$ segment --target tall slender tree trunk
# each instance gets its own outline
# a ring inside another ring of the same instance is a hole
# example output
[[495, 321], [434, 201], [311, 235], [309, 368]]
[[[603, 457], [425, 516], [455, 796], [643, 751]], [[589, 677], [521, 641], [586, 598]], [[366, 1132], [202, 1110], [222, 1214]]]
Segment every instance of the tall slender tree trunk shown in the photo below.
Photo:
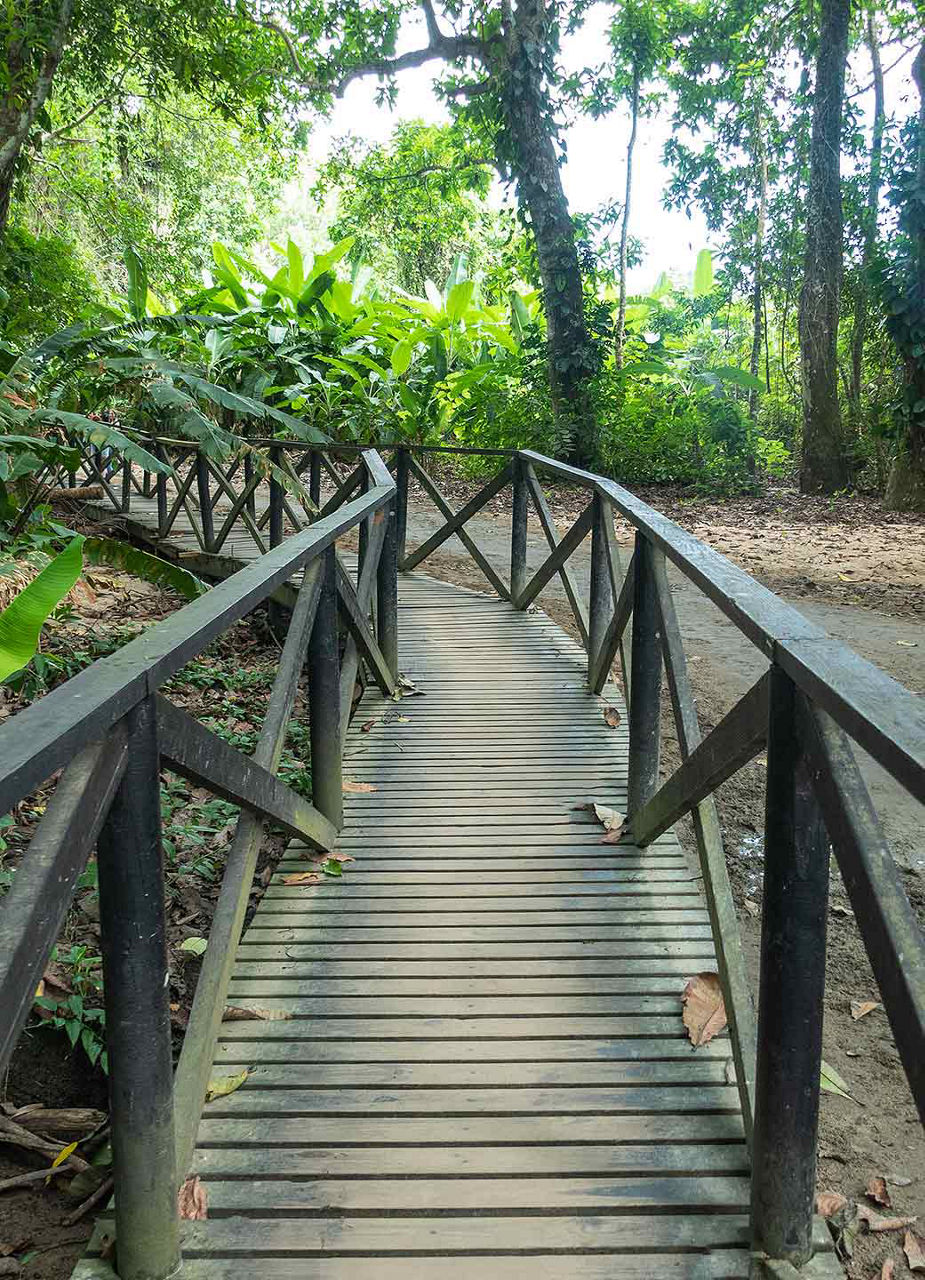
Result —
[[850, 481], [838, 396], [836, 351], [843, 254], [843, 230], [840, 173], [841, 133], [850, 0], [820, 0], [820, 25], [816, 68], [807, 209], [806, 245], [799, 317], [803, 409], [802, 460], [800, 483], [802, 492], [830, 492], [846, 487]]
[[[754, 255], [754, 274], [752, 294], [752, 342], [749, 368], [753, 377], [758, 377], [764, 334], [764, 253], [767, 217], [768, 183], [768, 164], [763, 122], [759, 115], [756, 125], [755, 154], [758, 170], [758, 195]], [[758, 393], [752, 390], [749, 394], [749, 411], [753, 421], [757, 417]]]
[[640, 78], [638, 69], [634, 66], [631, 95], [631, 128], [626, 155], [626, 174], [624, 206], [622, 216], [619, 256], [619, 291], [618, 312], [615, 341], [615, 363], [617, 371], [624, 367], [625, 329], [627, 293], [627, 254], [633, 178], [633, 159], [638, 127], [640, 88]]
[[[906, 341], [903, 352], [904, 362], [906, 413], [906, 427], [899, 451], [892, 464], [885, 497], [887, 509], [925, 512], [925, 409], [916, 407], [925, 404], [925, 360], [918, 345], [914, 341]], [[918, 120], [916, 185], [915, 195], [919, 202], [925, 200], [925, 41], [923, 41], [913, 67], [913, 75], [920, 97]], [[925, 313], [925, 218], [919, 213], [913, 223], [915, 230], [913, 276], [907, 298], [911, 295], [919, 320]]]
[[878, 214], [882, 175], [882, 147], [885, 122], [884, 81], [874, 14], [869, 13], [867, 25], [867, 41], [872, 61], [875, 102], [860, 276], [855, 305], [851, 347], [850, 401], [855, 431], [860, 429], [863, 356], [869, 314], [870, 294], [868, 275], [876, 243]]
[[47, 101], [64, 48], [73, 11], [74, 0], [24, 0], [21, 10], [13, 9], [13, 18], [4, 43], [3, 64], [0, 68], [0, 181], [0, 245], [3, 240], [9, 216], [12, 192], [19, 158], [38, 114]]
[[554, 413], [570, 439], [569, 457], [578, 465], [593, 466], [597, 459], [597, 434], [590, 403], [589, 381], [596, 368], [597, 354], [585, 322], [582, 277], [573, 223], [562, 184], [552, 132], [549, 102], [543, 86], [543, 57], [549, 43], [548, 18], [544, 0], [519, 0], [513, 11], [504, 88], [505, 134], [521, 198], [527, 208], [534, 234], [545, 305], [550, 388]]

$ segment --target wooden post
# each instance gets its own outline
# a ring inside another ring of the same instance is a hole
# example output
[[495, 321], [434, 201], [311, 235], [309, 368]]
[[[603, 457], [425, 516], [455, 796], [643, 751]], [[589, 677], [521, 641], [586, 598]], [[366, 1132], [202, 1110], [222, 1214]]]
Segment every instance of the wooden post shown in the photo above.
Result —
[[397, 487], [396, 500], [396, 535], [398, 566], [402, 568], [406, 553], [408, 493], [409, 487], [409, 452], [406, 446], [399, 446], [397, 453], [396, 478]]
[[325, 551], [321, 590], [308, 650], [309, 708], [312, 782], [312, 799], [316, 808], [339, 830], [343, 824], [342, 770], [341, 762], [339, 637], [335, 549], [331, 547]]
[[518, 602], [527, 584], [527, 541], [528, 487], [525, 463], [518, 455], [513, 458], [513, 489], [510, 582], [511, 599], [515, 609], [519, 608]]
[[[271, 471], [269, 487], [269, 536], [271, 548], [279, 546], [283, 539], [283, 489], [280, 483]], [[280, 460], [280, 450], [276, 447], [270, 449], [270, 460], [274, 468], [279, 468]]]
[[394, 498], [383, 514], [386, 521], [386, 527], [377, 570], [377, 618], [379, 647], [393, 680], [397, 680], [399, 672], [398, 627], [398, 590], [397, 517]]
[[764, 882], [752, 1184], [752, 1232], [756, 1251], [799, 1268], [811, 1258], [823, 1021], [829, 874], [828, 841], [795, 722], [797, 692], [786, 673], [772, 665], [769, 702]]
[[173, 1116], [173, 1086], [160, 811], [159, 757], [154, 699], [149, 697], [128, 712], [129, 752], [126, 770], [98, 841], [99, 898], [104, 975], [119, 1277], [123, 1280], [163, 1280], [178, 1269], [179, 1255]]
[[[254, 467], [253, 456], [249, 450], [244, 454], [243, 463], [243, 480], [245, 489], [252, 483], [254, 474]], [[245, 506], [248, 514], [252, 519], [256, 519], [256, 504], [255, 493], [250, 493], [245, 502]]]
[[131, 465], [128, 459], [123, 456], [122, 461], [122, 474], [121, 497], [120, 509], [123, 514], [129, 513], [131, 506], [132, 478]]
[[205, 551], [212, 552], [215, 548], [215, 542], [213, 512], [209, 483], [209, 476], [207, 459], [201, 451], [197, 451], [195, 462], [197, 487], [200, 519]]
[[611, 588], [607, 551], [607, 532], [604, 521], [612, 518], [609, 505], [596, 493], [593, 499], [593, 516], [590, 579], [588, 660], [589, 676], [595, 665], [614, 605]]
[[319, 450], [311, 450], [309, 464], [309, 497], [314, 506], [320, 509], [321, 503], [321, 456]]
[[[158, 525], [158, 538], [163, 538], [166, 534], [166, 528], [168, 513], [167, 474], [158, 471], [156, 478], [157, 513]], [[167, 462], [167, 455], [163, 445], [158, 440], [155, 444], [155, 454], [162, 463]]]
[[629, 711], [630, 748], [629, 753], [628, 810], [630, 815], [638, 811], [654, 793], [658, 786], [660, 746], [660, 702], [662, 667], [662, 655], [659, 614], [653, 568], [656, 557], [663, 555], [648, 540], [642, 532], [637, 532], [635, 542], [635, 568], [633, 594], [631, 697]]
[[[368, 551], [370, 527], [370, 517], [365, 517], [359, 522], [358, 531], [358, 550], [357, 581], [359, 582]], [[369, 489], [369, 477], [364, 471], [356, 496], [359, 497], [367, 494]]]

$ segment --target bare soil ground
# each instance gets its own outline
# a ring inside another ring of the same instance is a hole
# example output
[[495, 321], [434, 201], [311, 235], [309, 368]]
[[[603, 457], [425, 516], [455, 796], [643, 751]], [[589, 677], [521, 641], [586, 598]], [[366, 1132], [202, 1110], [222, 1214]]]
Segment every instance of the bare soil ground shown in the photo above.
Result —
[[[925, 692], [925, 520], [886, 513], [868, 499], [808, 499], [783, 488], [764, 497], [705, 503], [663, 490], [638, 494], [815, 618], [822, 605], [822, 623], [917, 692]], [[918, 1116], [882, 1006], [855, 1020], [851, 1003], [879, 1000], [879, 992], [839, 876], [833, 864], [823, 1057], [849, 1085], [854, 1101], [822, 1093], [817, 1184], [890, 1215], [919, 1217], [915, 1230], [925, 1235], [925, 1144]], [[757, 993], [763, 865], [763, 840], [766, 758], [760, 757], [736, 774], [717, 794], [731, 880], [753, 990]], [[761, 668], [737, 652], [727, 626], [714, 609], [704, 611], [691, 585], [672, 578], [701, 724], [706, 732], [722, 718]], [[925, 856], [921, 806], [900, 798], [874, 766], [868, 780], [875, 798], [892, 811], [882, 814], [891, 837], [901, 849], [905, 887], [921, 920], [925, 921]], [[852, 1280], [878, 1280], [885, 1262], [893, 1261], [895, 1280], [912, 1279], [902, 1248], [903, 1231], [858, 1234], [845, 1270]], [[499, 572], [509, 552], [510, 492], [503, 493], [468, 527]], [[491, 590], [472, 558], [448, 543], [421, 566], [422, 572], [478, 590]], [[546, 491], [561, 535], [585, 504], [581, 493], [563, 487]], [[442, 523], [422, 495], [415, 495], [409, 509], [409, 548]], [[576, 637], [575, 623], [561, 587], [553, 583], [538, 601], [547, 614]], [[668, 704], [663, 707], [663, 762], [666, 773], [681, 759]], [[440, 484], [455, 508], [467, 500], [478, 486], [442, 478]], [[893, 1209], [875, 1204], [865, 1193], [871, 1177], [886, 1177]], [[528, 558], [531, 568], [542, 561], [547, 546], [538, 524], [531, 519]], [[588, 546], [573, 561], [577, 578], [586, 583]], [[691, 831], [681, 824], [680, 836], [691, 857], [697, 858]], [[620, 543], [631, 545], [631, 530], [625, 525], [617, 530]]]

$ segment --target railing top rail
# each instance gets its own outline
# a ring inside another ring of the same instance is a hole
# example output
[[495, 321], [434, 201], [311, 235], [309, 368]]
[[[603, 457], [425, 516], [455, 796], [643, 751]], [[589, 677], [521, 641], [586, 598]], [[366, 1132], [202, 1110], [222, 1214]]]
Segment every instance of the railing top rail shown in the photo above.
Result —
[[596, 491], [647, 537], [769, 658], [783, 667], [801, 690], [831, 715], [840, 726], [918, 799], [925, 804], [925, 701], [823, 630], [732, 562], [613, 481], [525, 449], [520, 457], [562, 478]]
[[238, 619], [246, 615], [363, 518], [388, 505], [396, 486], [380, 460], [370, 464], [382, 479], [365, 493], [277, 546], [108, 657], [100, 660], [18, 714], [1, 729], [3, 757], [0, 767], [0, 814], [6, 811], [72, 758], [84, 746], [98, 739], [134, 705], [152, 693]]

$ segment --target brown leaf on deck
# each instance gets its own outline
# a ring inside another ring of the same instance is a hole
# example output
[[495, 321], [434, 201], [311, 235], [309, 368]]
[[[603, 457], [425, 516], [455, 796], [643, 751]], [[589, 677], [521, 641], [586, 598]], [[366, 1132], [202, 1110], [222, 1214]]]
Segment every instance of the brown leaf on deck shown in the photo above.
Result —
[[827, 1219], [840, 1212], [847, 1204], [846, 1196], [834, 1191], [822, 1191], [816, 1193], [815, 1202], [815, 1209], [818, 1214]]
[[193, 1176], [186, 1179], [178, 1194], [178, 1211], [180, 1219], [191, 1220], [207, 1220], [207, 1193], [198, 1176]]
[[856, 1021], [861, 1019], [874, 1010], [882, 1008], [882, 1005], [876, 1001], [866, 1000], [868, 1001], [855, 1001], [851, 1002], [850, 1009], [852, 1019]]
[[342, 789], [344, 793], [353, 794], [373, 793], [379, 789], [373, 784], [347, 779], [343, 779]]
[[321, 876], [314, 872], [299, 872], [284, 876], [282, 880], [283, 884], [289, 886], [298, 886], [316, 884], [321, 883]]
[[687, 1028], [691, 1044], [696, 1047], [707, 1043], [728, 1024], [719, 977], [716, 972], [703, 972], [690, 979], [682, 994], [684, 1024]]
[[226, 1006], [223, 1011], [222, 1021], [265, 1020], [269, 1021], [286, 1020], [291, 1020], [292, 1014], [284, 1010], [262, 1008], [258, 1007], [250, 1008], [234, 1006]]
[[608, 705], [603, 708], [603, 717], [607, 725], [612, 728], [616, 728], [620, 725], [622, 717], [619, 711], [615, 706]]

